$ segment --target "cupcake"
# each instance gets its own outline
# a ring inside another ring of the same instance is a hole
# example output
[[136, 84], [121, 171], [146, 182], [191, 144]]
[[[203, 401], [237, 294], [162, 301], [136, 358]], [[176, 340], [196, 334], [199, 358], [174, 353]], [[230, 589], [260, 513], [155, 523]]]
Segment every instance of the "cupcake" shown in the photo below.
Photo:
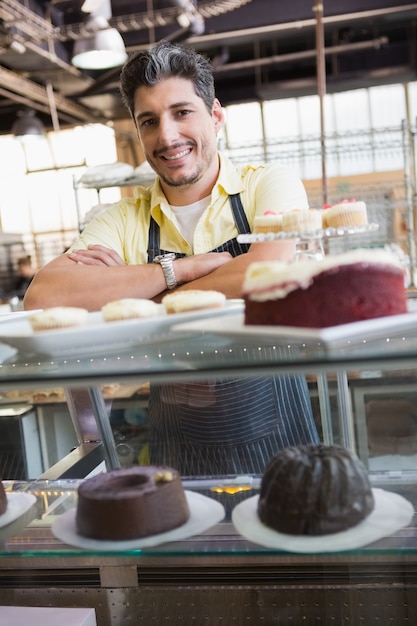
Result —
[[161, 314], [161, 306], [153, 301], [148, 299], [125, 298], [120, 300], [112, 301], [103, 306], [101, 310], [103, 318], [106, 322], [145, 318], [153, 317]]
[[284, 213], [282, 221], [282, 230], [286, 232], [297, 232], [301, 233], [306, 232], [315, 232], [322, 229], [322, 211], [315, 209], [296, 209]]
[[261, 215], [256, 215], [254, 218], [253, 227], [253, 231], [255, 234], [262, 233], [279, 233], [282, 229], [283, 213], [276, 213], [272, 211], [268, 211]]
[[324, 216], [325, 226], [334, 228], [366, 225], [368, 223], [366, 203], [362, 201], [358, 201], [354, 200], [345, 200], [324, 209]]
[[28, 317], [28, 320], [34, 332], [56, 330], [81, 326], [87, 322], [88, 312], [86, 309], [77, 307], [54, 307], [52, 308], [45, 309]]
[[215, 309], [224, 307], [226, 303], [226, 296], [220, 292], [212, 290], [185, 290], [167, 294], [162, 300], [162, 304], [164, 305], [165, 309], [168, 314], [180, 313], [208, 309]]

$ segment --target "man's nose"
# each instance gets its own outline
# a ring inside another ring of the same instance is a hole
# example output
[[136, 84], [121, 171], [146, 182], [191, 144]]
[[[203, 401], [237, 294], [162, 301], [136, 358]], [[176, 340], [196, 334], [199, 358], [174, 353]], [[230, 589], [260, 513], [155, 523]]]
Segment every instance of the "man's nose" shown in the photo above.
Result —
[[178, 128], [176, 122], [170, 118], [160, 118], [159, 128], [160, 140], [165, 144], [169, 144], [173, 142], [178, 136]]

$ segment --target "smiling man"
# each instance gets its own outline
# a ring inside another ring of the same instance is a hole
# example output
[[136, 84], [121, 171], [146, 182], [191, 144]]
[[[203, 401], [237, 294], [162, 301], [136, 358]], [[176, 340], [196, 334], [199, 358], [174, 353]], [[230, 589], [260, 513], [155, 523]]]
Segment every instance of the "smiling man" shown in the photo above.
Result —
[[[25, 308], [43, 308], [51, 306], [81, 306], [93, 311], [110, 301], [122, 298], [146, 298], [158, 301], [170, 289], [217, 289], [230, 298], [240, 297], [246, 267], [254, 261], [280, 258], [290, 260], [294, 253], [294, 243], [289, 240], [248, 246], [237, 241], [238, 234], [251, 232], [254, 217], [272, 209], [278, 212], [309, 207], [304, 186], [294, 172], [277, 164], [237, 166], [217, 150], [217, 135], [224, 125], [224, 112], [215, 94], [212, 68], [206, 59], [191, 49], [162, 41], [148, 51], [132, 54], [121, 72], [121, 96], [130, 112], [147, 160], [157, 174], [156, 182], [149, 188], [137, 187], [133, 198], [122, 200], [90, 223], [67, 252], [43, 267], [36, 275], [25, 297]], [[177, 466], [183, 474], [259, 472], [277, 449], [289, 445], [318, 441], [305, 378], [285, 377], [213, 381], [208, 384], [164, 386], [163, 390], [152, 387], [150, 406], [151, 461]]]

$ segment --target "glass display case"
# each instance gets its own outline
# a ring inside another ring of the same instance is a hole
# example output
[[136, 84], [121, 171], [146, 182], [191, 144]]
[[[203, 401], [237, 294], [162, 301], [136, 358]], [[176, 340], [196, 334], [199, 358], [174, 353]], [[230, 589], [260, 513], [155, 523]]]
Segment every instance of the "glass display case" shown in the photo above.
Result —
[[[94, 607], [99, 626], [146, 623], [269, 624], [410, 624], [417, 609], [414, 590], [417, 571], [417, 535], [413, 513], [417, 500], [417, 315], [411, 311], [405, 315], [324, 331], [248, 329], [243, 324], [239, 302], [235, 308], [216, 318], [179, 319], [164, 328], [142, 328], [135, 321], [123, 342], [91, 326], [88, 338], [73, 337], [74, 350], [58, 334], [53, 347], [31, 343], [21, 346], [13, 337], [0, 367], [0, 393], [31, 389], [64, 388], [68, 415], [62, 418], [72, 421], [77, 443], [74, 449], [34, 480], [4, 480], [9, 497], [22, 499], [17, 517], [0, 529], [0, 605]], [[220, 519], [208, 513], [210, 523], [155, 545], [80, 546], [58, 531], [60, 521], [75, 510], [79, 482], [93, 473], [145, 461], [148, 442], [146, 411], [149, 387], [209, 383], [214, 380], [247, 380], [254, 376], [266, 378], [292, 374], [306, 377], [320, 439], [325, 443], [338, 443], [356, 452], [367, 468], [373, 489], [395, 495], [387, 517], [400, 510], [403, 499], [411, 507], [412, 515], [397, 526], [347, 547], [322, 543], [313, 549], [291, 548], [287, 544], [266, 546], [238, 531], [233, 512], [258, 495], [262, 473], [183, 475], [183, 484], [191, 499], [201, 496], [224, 508]], [[104, 392], [121, 384], [136, 388], [127, 405], [119, 405]], [[123, 419], [135, 427], [122, 432], [120, 410]], [[14, 333], [21, 341], [22, 331]]]

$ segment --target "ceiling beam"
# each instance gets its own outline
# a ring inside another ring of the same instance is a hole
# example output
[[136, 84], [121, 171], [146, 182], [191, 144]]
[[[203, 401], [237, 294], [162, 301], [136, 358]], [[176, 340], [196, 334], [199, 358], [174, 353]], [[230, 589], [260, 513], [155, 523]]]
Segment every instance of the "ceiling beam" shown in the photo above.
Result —
[[[12, 99], [16, 94], [16, 101], [21, 102], [22, 98], [27, 99], [33, 103], [45, 106], [50, 110], [48, 93], [46, 87], [27, 79], [20, 75], [0, 66], [0, 83], [3, 89], [7, 91]], [[96, 122], [107, 122], [97, 110], [93, 110], [78, 104], [60, 94], [54, 93], [55, 104], [57, 111], [66, 115], [75, 122], [93, 123]]]

